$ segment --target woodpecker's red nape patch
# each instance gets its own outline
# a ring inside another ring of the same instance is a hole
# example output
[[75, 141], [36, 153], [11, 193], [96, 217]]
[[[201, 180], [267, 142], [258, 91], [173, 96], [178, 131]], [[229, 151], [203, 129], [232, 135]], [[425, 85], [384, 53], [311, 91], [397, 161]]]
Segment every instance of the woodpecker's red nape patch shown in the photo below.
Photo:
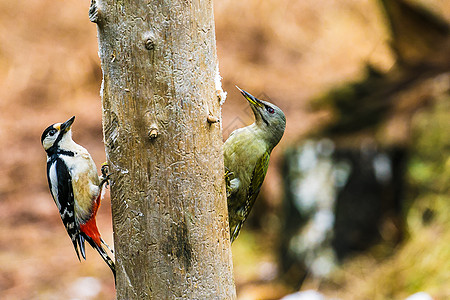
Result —
[[82, 232], [91, 238], [95, 243], [97, 245], [101, 247], [101, 237], [96, 224], [96, 218], [97, 212], [100, 206], [101, 198], [101, 193], [100, 193], [96, 200], [92, 209], [92, 213], [90, 218], [85, 224], [81, 224], [80, 227], [80, 231]]

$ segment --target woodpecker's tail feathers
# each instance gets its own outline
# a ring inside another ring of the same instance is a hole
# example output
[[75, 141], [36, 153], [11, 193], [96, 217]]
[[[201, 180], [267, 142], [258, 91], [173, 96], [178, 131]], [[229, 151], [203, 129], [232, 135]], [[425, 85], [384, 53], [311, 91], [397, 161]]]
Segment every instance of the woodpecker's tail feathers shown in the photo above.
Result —
[[76, 252], [77, 256], [79, 260], [80, 261], [81, 261], [79, 253], [77, 244], [77, 240], [72, 240], [73, 245]]
[[114, 254], [113, 248], [112, 250], [111, 248], [101, 237], [100, 239], [102, 244], [106, 246], [109, 251], [113, 254]]
[[85, 247], [84, 238], [80, 233], [76, 233], [72, 238], [72, 242], [78, 258], [81, 262], [80, 253], [81, 251], [81, 258], [82, 256], [85, 260], [86, 258], [85, 251]]
[[[102, 258], [110, 268], [114, 275], [115, 278], [115, 265], [113, 261], [102, 247], [100, 243], [96, 243], [96, 241], [90, 237], [88, 236], [83, 232], [80, 234], [83, 235], [83, 239], [84, 239], [99, 253]], [[102, 239], [100, 240], [106, 245]]]
[[99, 253], [102, 258], [110, 268], [113, 273], [114, 277], [116, 276], [115, 265], [113, 261], [108, 255], [101, 245], [96, 243], [93, 239], [88, 236], [84, 235], [84, 237], [89, 244]]
[[102, 258], [107, 264], [110, 268], [114, 276], [114, 278], [116, 277], [115, 264], [112, 259], [111, 259], [103, 248], [97, 246], [96, 249], [101, 256]]
[[234, 229], [233, 232], [230, 232], [230, 238], [232, 244], [234, 241], [238, 236], [242, 226], [243, 222], [239, 222]]
[[84, 235], [79, 234], [78, 237], [78, 243], [82, 257], [86, 260], [85, 247], [85, 240], [83, 236]]

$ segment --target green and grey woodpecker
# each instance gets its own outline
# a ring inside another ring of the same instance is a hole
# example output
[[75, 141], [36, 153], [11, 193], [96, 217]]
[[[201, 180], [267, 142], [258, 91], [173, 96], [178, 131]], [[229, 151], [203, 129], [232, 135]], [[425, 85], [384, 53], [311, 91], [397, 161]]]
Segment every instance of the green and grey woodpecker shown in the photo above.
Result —
[[250, 212], [259, 192], [265, 177], [268, 167], [270, 154], [274, 147], [278, 144], [284, 133], [286, 121], [285, 116], [282, 110], [269, 102], [260, 100], [245, 91], [238, 88], [249, 103], [255, 116], [255, 122], [247, 127], [240, 128], [232, 132], [224, 144], [224, 160], [226, 176], [228, 210], [231, 242], [236, 239], [242, 226]]

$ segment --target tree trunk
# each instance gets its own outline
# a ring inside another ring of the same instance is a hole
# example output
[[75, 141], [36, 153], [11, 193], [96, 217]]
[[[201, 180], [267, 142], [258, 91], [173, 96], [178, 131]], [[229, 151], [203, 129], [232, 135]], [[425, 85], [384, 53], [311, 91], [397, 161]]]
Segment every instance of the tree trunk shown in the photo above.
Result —
[[221, 124], [219, 98], [216, 93], [215, 80], [218, 75], [212, 2], [198, 0], [128, 1], [99, 0], [91, 2], [90, 19], [98, 25], [99, 51], [103, 73], [102, 95], [104, 136], [111, 177], [111, 192], [117, 277], [117, 299], [235, 299], [224, 177]]

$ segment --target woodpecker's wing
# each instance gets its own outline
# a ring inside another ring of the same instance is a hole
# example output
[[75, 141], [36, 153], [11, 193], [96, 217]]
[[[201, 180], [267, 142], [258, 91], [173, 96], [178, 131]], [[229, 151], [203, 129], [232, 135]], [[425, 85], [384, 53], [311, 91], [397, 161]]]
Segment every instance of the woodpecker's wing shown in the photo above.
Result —
[[247, 200], [244, 205], [240, 210], [239, 214], [242, 214], [243, 218], [236, 226], [231, 233], [231, 242], [233, 242], [237, 237], [243, 224], [248, 216], [253, 205], [258, 195], [264, 180], [269, 164], [270, 152], [265, 152], [258, 161], [254, 169], [252, 176], [251, 182], [247, 192]]
[[79, 245], [83, 258], [85, 258], [84, 239], [79, 233], [79, 227], [76, 222], [74, 209], [75, 203], [72, 182], [70, 174], [64, 162], [61, 158], [55, 156], [47, 162], [47, 172], [49, 187], [54, 200], [59, 210], [60, 215], [67, 232], [71, 239], [78, 257], [80, 259], [78, 248]]

